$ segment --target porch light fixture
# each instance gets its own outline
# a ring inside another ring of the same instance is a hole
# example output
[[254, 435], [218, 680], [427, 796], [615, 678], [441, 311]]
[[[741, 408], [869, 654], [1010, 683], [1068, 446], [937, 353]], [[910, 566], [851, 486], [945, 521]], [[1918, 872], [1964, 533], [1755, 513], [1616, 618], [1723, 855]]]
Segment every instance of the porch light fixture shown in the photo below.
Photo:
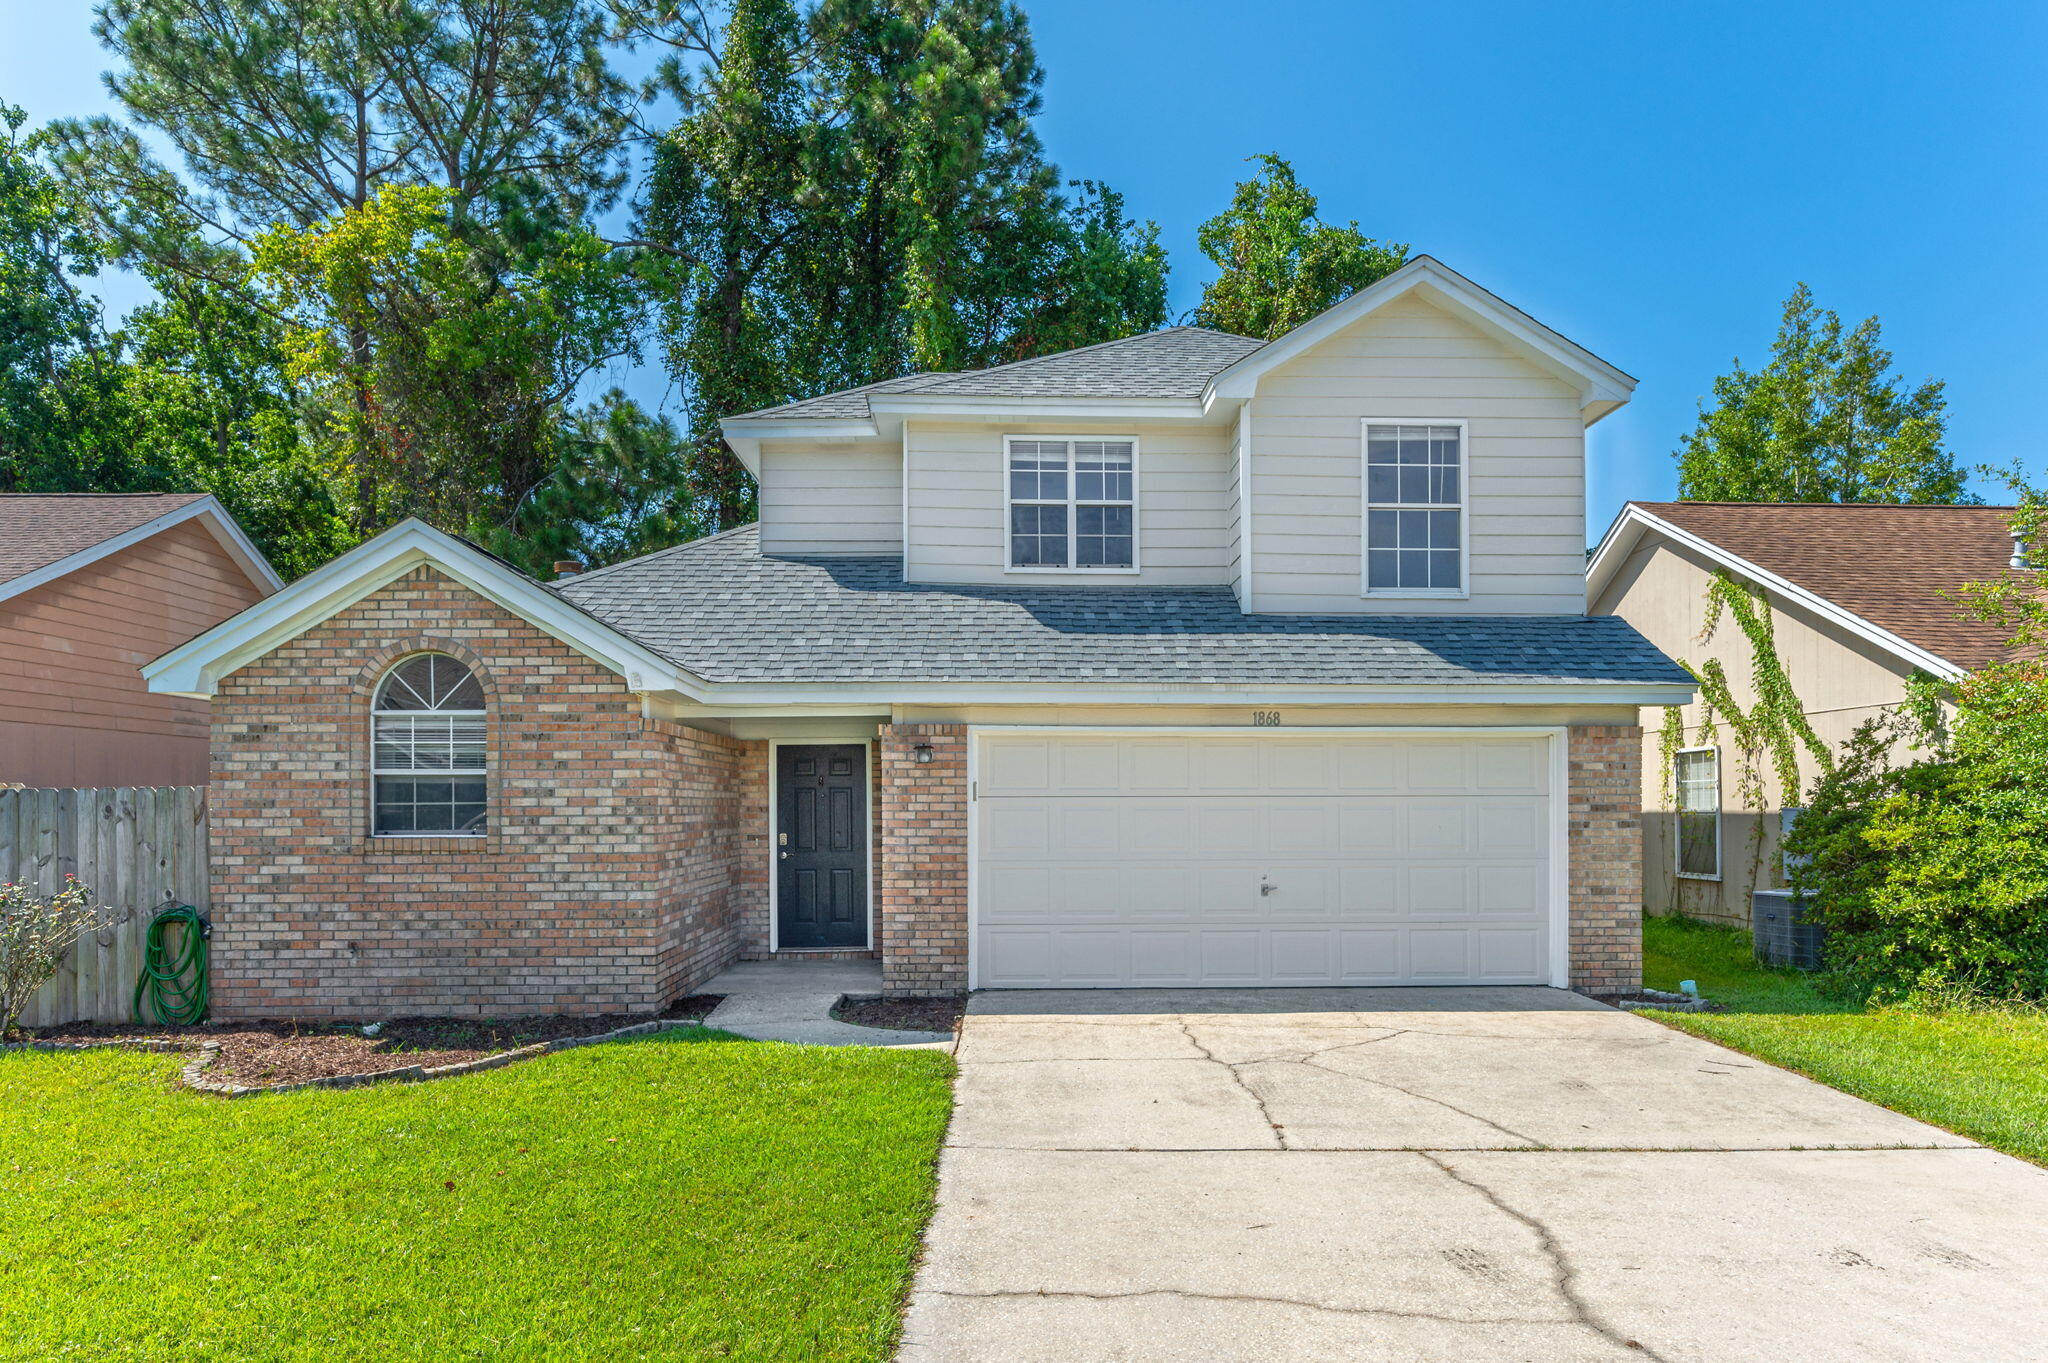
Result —
[[935, 754], [934, 747], [929, 743], [921, 742], [914, 745], [912, 752], [915, 763], [922, 765], [927, 765], [934, 761]]

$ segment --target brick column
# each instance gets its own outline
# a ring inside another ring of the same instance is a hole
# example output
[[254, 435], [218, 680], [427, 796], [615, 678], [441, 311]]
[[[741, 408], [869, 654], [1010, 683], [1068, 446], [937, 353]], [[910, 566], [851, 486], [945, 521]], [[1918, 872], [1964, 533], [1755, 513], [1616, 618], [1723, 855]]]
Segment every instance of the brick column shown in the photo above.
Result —
[[1633, 992], [1641, 985], [1642, 838], [1640, 817], [1642, 729], [1633, 725], [1583, 725], [1570, 727], [1568, 742], [1570, 979], [1573, 990], [1597, 996]]
[[[876, 816], [879, 923], [885, 994], [896, 996], [961, 992], [967, 988], [967, 731], [964, 725], [912, 723], [884, 726], [879, 732]], [[932, 761], [917, 763], [914, 751], [919, 744], [931, 745]]]

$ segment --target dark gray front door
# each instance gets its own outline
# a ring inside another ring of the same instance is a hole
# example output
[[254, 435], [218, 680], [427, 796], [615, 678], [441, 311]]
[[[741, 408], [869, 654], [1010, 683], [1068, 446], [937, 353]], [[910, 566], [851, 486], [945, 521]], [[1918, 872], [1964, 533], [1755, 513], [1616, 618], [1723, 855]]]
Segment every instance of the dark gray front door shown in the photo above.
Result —
[[864, 745], [784, 745], [777, 748], [777, 857], [778, 949], [867, 947], [868, 796]]

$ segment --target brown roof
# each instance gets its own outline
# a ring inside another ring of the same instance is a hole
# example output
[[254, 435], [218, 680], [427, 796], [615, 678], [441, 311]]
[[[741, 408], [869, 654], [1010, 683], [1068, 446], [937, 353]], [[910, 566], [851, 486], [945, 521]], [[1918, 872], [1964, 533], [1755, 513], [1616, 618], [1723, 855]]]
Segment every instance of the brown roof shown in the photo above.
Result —
[[1964, 669], [1974, 669], [2005, 656], [2009, 632], [1998, 626], [1963, 618], [1961, 606], [1946, 596], [1973, 582], [2017, 576], [2040, 582], [2039, 572], [2017, 574], [2010, 568], [2012, 507], [1925, 505], [1637, 502], [1633, 505]]
[[169, 494], [0, 494], [0, 583], [4, 583], [99, 544], [206, 497], [205, 493]]

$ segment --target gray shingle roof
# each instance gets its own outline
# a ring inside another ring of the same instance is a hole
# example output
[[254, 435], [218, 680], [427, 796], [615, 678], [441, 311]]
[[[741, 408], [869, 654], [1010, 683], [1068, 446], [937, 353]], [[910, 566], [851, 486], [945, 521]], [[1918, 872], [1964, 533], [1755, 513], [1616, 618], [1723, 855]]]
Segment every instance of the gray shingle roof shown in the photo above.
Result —
[[896, 557], [763, 557], [752, 526], [552, 584], [562, 597], [714, 684], [789, 682], [1242, 684], [1549, 684], [1591, 682], [1689, 684], [1691, 679], [1618, 617], [1245, 616], [1227, 588], [1011, 588], [904, 584]]
[[769, 417], [792, 419], [865, 419], [873, 415], [867, 399], [876, 393], [902, 393], [963, 398], [998, 396], [1053, 397], [1198, 398], [1211, 377], [1265, 344], [1259, 340], [1191, 326], [1180, 326], [977, 371], [912, 375], [743, 414], [747, 418]]

